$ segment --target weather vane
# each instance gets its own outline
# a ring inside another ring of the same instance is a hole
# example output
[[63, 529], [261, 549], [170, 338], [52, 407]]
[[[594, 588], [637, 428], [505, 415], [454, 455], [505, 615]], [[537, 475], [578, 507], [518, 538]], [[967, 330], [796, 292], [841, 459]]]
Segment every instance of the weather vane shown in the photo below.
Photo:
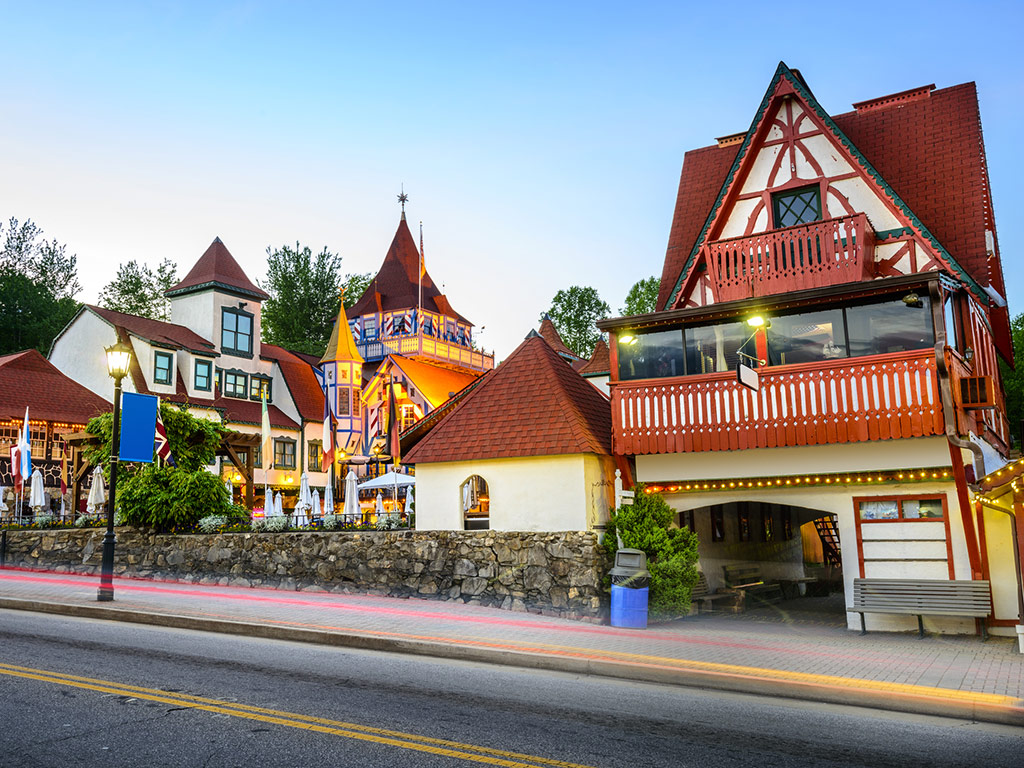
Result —
[[404, 216], [405, 210], [405, 203], [408, 201], [409, 197], [404, 191], [404, 183], [401, 189], [401, 193], [397, 197], [402, 207], [402, 212]]

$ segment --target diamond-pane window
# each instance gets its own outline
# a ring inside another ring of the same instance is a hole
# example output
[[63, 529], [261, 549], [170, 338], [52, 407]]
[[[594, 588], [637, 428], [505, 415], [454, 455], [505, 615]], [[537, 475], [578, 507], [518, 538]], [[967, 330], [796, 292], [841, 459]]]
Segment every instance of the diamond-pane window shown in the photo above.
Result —
[[773, 196], [775, 223], [776, 228], [788, 227], [820, 220], [821, 216], [821, 207], [818, 187], [808, 187], [776, 194]]

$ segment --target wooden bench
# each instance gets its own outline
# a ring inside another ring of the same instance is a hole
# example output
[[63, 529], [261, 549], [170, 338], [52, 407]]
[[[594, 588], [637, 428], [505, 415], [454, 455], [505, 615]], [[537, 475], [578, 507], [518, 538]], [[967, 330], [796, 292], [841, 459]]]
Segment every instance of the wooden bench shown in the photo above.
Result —
[[991, 600], [990, 583], [986, 581], [943, 580], [876, 579], [854, 578], [854, 601], [847, 611], [861, 613], [862, 634], [866, 634], [864, 613], [885, 613], [917, 616], [920, 637], [924, 637], [923, 614], [970, 617], [981, 619], [982, 640], [987, 640], [987, 628], [984, 620], [991, 614]]
[[726, 588], [733, 591], [740, 596], [740, 606], [746, 606], [748, 596], [759, 603], [769, 604], [781, 601], [784, 597], [780, 583], [775, 582], [766, 582], [763, 578], [759, 565], [741, 564], [722, 565]]
[[725, 598], [736, 600], [736, 593], [718, 592], [712, 593], [710, 589], [706, 576], [703, 572], [698, 572], [698, 580], [691, 591], [691, 603], [696, 604], [699, 613], [703, 610], [714, 610], [714, 601]]

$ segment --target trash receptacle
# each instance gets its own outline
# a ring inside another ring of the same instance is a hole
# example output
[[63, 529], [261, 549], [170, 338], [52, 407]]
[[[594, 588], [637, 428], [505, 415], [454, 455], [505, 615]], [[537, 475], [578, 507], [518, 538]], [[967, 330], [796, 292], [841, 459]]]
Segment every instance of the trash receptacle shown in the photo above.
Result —
[[612, 626], [623, 628], [646, 628], [648, 613], [648, 596], [649, 572], [646, 568], [646, 556], [643, 551], [634, 549], [619, 549], [616, 553], [615, 566], [609, 571], [612, 579], [610, 622]]

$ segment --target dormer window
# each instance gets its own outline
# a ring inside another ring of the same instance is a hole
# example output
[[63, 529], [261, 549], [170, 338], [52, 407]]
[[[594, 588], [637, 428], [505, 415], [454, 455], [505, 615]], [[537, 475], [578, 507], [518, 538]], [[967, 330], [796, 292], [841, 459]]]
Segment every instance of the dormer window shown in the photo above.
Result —
[[172, 380], [173, 354], [166, 352], [154, 351], [154, 383], [167, 385], [171, 384]]
[[783, 228], [817, 221], [822, 218], [821, 213], [820, 191], [818, 186], [811, 186], [777, 193], [772, 196], [775, 228]]
[[195, 360], [194, 383], [195, 390], [207, 391], [211, 391], [212, 366], [212, 362], [208, 360]]
[[247, 398], [247, 390], [248, 378], [247, 374], [241, 372], [223, 371], [223, 395], [228, 397], [243, 398]]
[[239, 308], [222, 307], [222, 329], [221, 348], [224, 353], [247, 357], [252, 357], [253, 351], [253, 314], [246, 312]]
[[268, 403], [272, 401], [272, 379], [252, 375], [250, 385], [250, 399], [260, 401], [265, 394]]

